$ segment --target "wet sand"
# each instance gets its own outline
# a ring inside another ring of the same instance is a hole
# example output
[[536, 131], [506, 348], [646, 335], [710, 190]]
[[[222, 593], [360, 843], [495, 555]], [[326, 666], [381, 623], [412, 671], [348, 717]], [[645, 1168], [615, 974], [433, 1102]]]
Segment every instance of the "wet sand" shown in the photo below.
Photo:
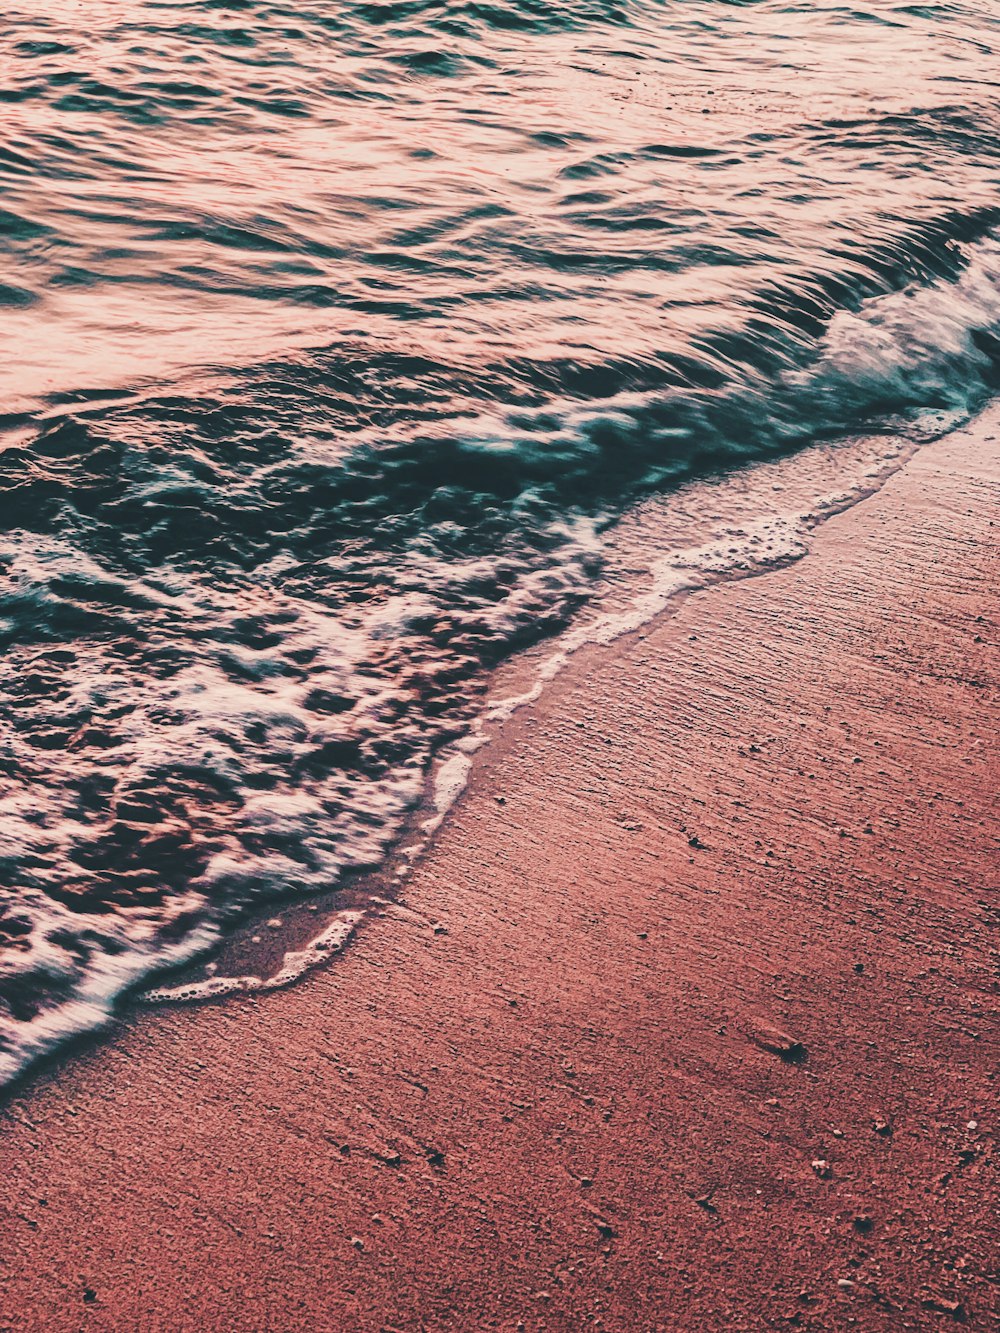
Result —
[[[823, 525], [795, 566], [699, 592], [639, 636], [580, 654], [535, 707], [517, 713], [477, 761], [471, 785], [396, 906], [365, 926], [343, 957], [285, 993], [134, 1015], [103, 1045], [72, 1055], [19, 1091], [2, 1112], [0, 1328], [22, 1330], [801, 1329], [991, 1327], [996, 1319], [995, 1094], [997, 987], [987, 937], [996, 881], [997, 567], [1000, 413], [922, 451], [876, 495]], [[800, 1045], [783, 1058], [774, 1027]]]

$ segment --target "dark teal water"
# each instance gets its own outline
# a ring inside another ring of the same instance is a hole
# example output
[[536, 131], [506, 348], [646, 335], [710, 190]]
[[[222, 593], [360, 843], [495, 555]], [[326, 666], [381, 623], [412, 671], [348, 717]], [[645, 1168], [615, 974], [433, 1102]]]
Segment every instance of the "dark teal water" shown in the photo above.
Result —
[[158, 966], [204, 948], [253, 904], [330, 888], [347, 871], [377, 864], [420, 792], [431, 754], [469, 724], [492, 665], [518, 645], [558, 628], [589, 594], [606, 526], [639, 497], [695, 474], [864, 429], [916, 430], [967, 413], [996, 388], [1000, 350], [1000, 113], [996, 93], [1000, 16], [994, 4], [602, 3], [598, 0], [374, 3], [67, 2], [8, 10], [0, 37], [0, 617], [3, 738], [0, 797], [0, 1076], [9, 1076], [70, 1032], [100, 1023], [121, 991]]

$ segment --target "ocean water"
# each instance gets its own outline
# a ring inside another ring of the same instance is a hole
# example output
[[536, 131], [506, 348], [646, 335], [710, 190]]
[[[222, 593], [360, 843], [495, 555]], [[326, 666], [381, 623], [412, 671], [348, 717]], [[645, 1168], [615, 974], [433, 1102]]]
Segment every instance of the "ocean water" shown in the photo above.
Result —
[[[695, 530], [699, 494], [756, 460], [801, 454], [875, 476], [879, 456], [837, 442], [885, 437], [884, 460], [966, 416], [996, 390], [1000, 368], [1000, 13], [994, 3], [840, 5], [716, 0], [402, 0], [398, 3], [242, 0], [51, 0], [45, 7], [14, 2], [0, 30], [0, 700], [0, 1082], [73, 1033], [101, 1025], [122, 993], [165, 966], [212, 948], [249, 911], [322, 893], [380, 862], [425, 790], [431, 759], [475, 730], [492, 670], [515, 649], [564, 629], [606, 574], [607, 530], [638, 503], [684, 486]], [[721, 547], [692, 540], [687, 561], [717, 571]], [[772, 534], [755, 536], [763, 560], [792, 549]]]

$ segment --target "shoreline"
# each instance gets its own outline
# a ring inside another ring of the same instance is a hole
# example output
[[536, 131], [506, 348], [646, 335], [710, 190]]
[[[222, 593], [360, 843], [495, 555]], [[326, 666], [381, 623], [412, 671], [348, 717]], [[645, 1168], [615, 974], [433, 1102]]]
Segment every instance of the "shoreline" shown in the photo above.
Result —
[[[482, 710], [465, 734], [439, 751], [427, 771], [423, 793], [376, 870], [354, 872], [327, 894], [265, 903], [234, 928], [209, 954], [178, 968], [168, 968], [151, 985], [138, 987], [120, 1003], [124, 1015], [131, 1003], [201, 1003], [225, 999], [235, 993], [260, 993], [294, 984], [341, 949], [376, 909], [395, 898], [417, 862], [427, 855], [442, 824], [464, 792], [478, 752], [498, 738], [515, 712], [540, 700], [544, 691], [582, 653], [593, 661], [676, 614], [686, 599], [719, 583], [767, 575], [808, 555], [814, 534], [826, 522], [876, 494], [921, 448], [921, 442], [890, 434], [847, 437], [825, 453], [836, 460], [838, 486], [830, 493], [811, 472], [822, 446], [748, 460], [742, 467], [695, 476], [675, 489], [644, 500], [614, 521], [606, 548], [614, 584], [627, 569], [627, 588], [603, 586], [562, 629], [510, 654], [495, 667]], [[713, 514], [698, 513], [708, 487], [729, 493]], [[772, 491], [784, 492], [791, 482], [793, 510], [774, 509]], [[683, 544], [682, 534], [696, 516], [703, 545]], [[735, 535], [741, 549], [724, 551]], [[658, 546], [665, 536], [670, 549], [661, 554]]]
[[[9, 1173], [0, 1193], [8, 1240], [0, 1254], [0, 1328], [584, 1328], [913, 1327], [990, 1324], [990, 1137], [996, 994], [988, 979], [983, 906], [997, 851], [988, 741], [996, 730], [995, 514], [1000, 487], [998, 408], [921, 450], [874, 495], [823, 523], [803, 559], [760, 576], [717, 583], [612, 648], [583, 649], [475, 760], [469, 786], [395, 902], [366, 924], [343, 956], [291, 989], [205, 1007], [132, 1011], [103, 1042], [37, 1073], [0, 1106]], [[807, 1053], [797, 1065], [766, 1049], [768, 1025], [787, 1032]]]

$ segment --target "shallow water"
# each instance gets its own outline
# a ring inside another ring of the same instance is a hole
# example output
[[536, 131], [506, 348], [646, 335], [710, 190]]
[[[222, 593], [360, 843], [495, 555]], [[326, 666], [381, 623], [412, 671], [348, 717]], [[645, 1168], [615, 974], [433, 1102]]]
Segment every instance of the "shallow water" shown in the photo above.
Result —
[[1000, 359], [1000, 115], [995, 92], [1000, 17], [992, 4], [603, 3], [598, 0], [285, 5], [244, 0], [106, 4], [63, 2], [40, 14], [16, 7], [0, 35], [0, 308], [0, 453], [3, 784], [0, 801], [0, 1078], [73, 1031], [100, 1023], [123, 987], [214, 942], [242, 911], [273, 897], [328, 891], [345, 873], [377, 864], [423, 790], [430, 757], [475, 719], [489, 670], [514, 648], [559, 628], [590, 595], [603, 564], [603, 532], [630, 504], [692, 475], [890, 425], [915, 439], [965, 415], [995, 389]]

